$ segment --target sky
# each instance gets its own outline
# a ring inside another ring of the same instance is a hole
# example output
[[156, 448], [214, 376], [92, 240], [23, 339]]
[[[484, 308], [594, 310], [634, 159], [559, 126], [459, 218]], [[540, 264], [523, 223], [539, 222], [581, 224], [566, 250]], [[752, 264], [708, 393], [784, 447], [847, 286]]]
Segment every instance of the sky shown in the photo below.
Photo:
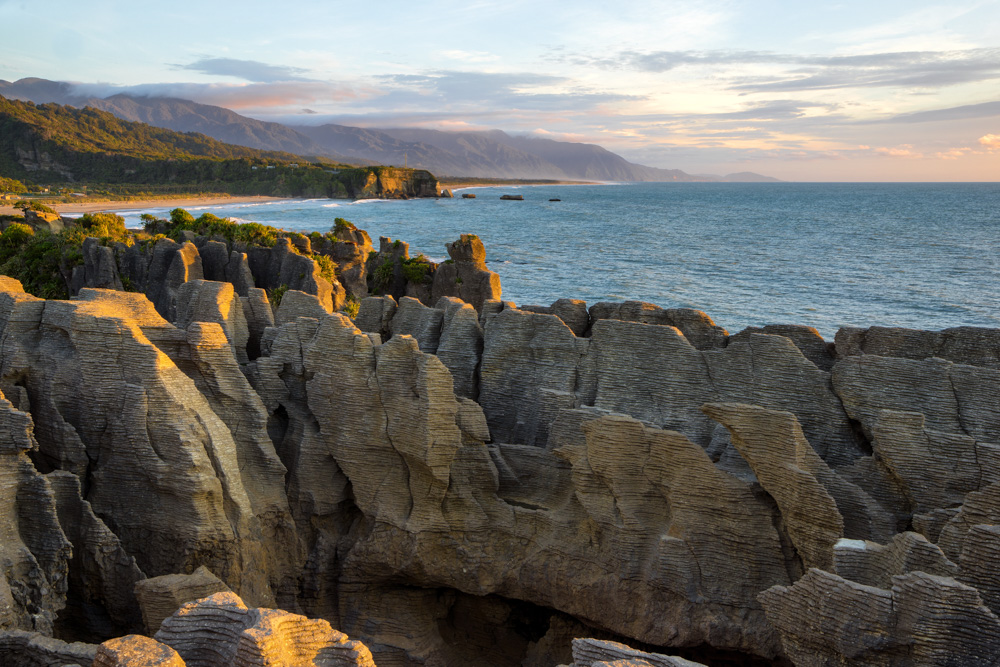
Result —
[[173, 96], [223, 106], [253, 118], [299, 123], [333, 122], [366, 127], [415, 126], [449, 130], [501, 129], [512, 133], [599, 144], [637, 163], [700, 174], [750, 171], [797, 181], [1000, 181], [1000, 0], [935, 2], [878, 0], [814, 3], [784, 0], [575, 2], [533, 0], [365, 2], [275, 0], [268, 2], [157, 2], [0, 0], [0, 80], [34, 77], [77, 83], [81, 92], [103, 96], [119, 92]]

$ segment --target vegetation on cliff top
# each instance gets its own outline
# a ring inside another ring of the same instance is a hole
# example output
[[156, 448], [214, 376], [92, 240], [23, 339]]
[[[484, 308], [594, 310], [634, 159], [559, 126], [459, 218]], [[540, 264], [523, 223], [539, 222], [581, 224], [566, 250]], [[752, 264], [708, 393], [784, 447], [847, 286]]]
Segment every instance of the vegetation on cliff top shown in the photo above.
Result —
[[[181, 207], [170, 212], [170, 219], [160, 219], [148, 214], [143, 215], [144, 228], [141, 232], [127, 229], [121, 216], [110, 213], [87, 214], [73, 221], [64, 220], [68, 225], [63, 231], [55, 233], [40, 229], [34, 229], [17, 216], [2, 216], [6, 228], [0, 236], [0, 273], [20, 280], [26, 291], [38, 297], [64, 299], [69, 298], [69, 286], [74, 267], [84, 264], [82, 244], [89, 237], [95, 237], [105, 246], [151, 243], [165, 237], [181, 243], [185, 231], [244, 247], [273, 247], [279, 238], [295, 238], [292, 249], [317, 261], [322, 276], [331, 282], [337, 279], [338, 266], [330, 257], [313, 251], [311, 245], [328, 241], [335, 243], [340, 242], [334, 232], [303, 234], [257, 223], [238, 223], [207, 212], [196, 218]], [[46, 207], [25, 202], [25, 208], [38, 210]], [[338, 219], [353, 230], [355, 226], [344, 219]]]
[[72, 276], [73, 268], [83, 263], [82, 244], [87, 237], [96, 237], [104, 244], [123, 243], [130, 246], [134, 241], [132, 234], [126, 230], [122, 217], [108, 213], [85, 214], [72, 226], [59, 233], [33, 229], [28, 225], [16, 222], [9, 224], [0, 236], [0, 274], [18, 279], [28, 293], [44, 298], [69, 298], [68, 286]]

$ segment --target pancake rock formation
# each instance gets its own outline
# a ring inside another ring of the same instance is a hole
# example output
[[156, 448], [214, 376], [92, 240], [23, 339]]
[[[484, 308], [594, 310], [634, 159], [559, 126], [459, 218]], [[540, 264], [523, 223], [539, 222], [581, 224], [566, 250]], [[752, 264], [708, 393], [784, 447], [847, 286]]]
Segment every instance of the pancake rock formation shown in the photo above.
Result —
[[[387, 238], [363, 262], [352, 248], [342, 249], [357, 273], [346, 284], [380, 288], [361, 298], [355, 319], [334, 310], [337, 289], [324, 289], [302, 260], [310, 237], [288, 238], [258, 256], [210, 239], [155, 242], [150, 256], [112, 262], [92, 247], [94, 275], [146, 276], [145, 293], [82, 286], [72, 300], [35, 299], [11, 278], [0, 279], [0, 656], [32, 655], [30, 664], [526, 665], [1000, 665], [1000, 369], [997, 332], [963, 327], [942, 332], [845, 328], [831, 344], [807, 327], [779, 323], [731, 334], [698, 311], [634, 302], [588, 304], [571, 299], [522, 308], [500, 300], [499, 278], [486, 268], [480, 239], [465, 234], [448, 248], [452, 263], [432, 265]], [[288, 267], [303, 280], [272, 309], [266, 292]], [[366, 235], [342, 225], [336, 242], [363, 246]]]

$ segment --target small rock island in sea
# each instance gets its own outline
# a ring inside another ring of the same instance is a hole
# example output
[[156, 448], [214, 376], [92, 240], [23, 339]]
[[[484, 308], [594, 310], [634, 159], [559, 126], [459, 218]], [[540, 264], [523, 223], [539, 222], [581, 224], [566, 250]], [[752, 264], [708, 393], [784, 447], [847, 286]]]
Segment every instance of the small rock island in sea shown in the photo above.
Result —
[[970, 328], [928, 331], [888, 328], [842, 329], [831, 343], [804, 325], [774, 324], [730, 334], [703, 312], [635, 302], [589, 304], [568, 298], [537, 307], [505, 302], [481, 240], [468, 233], [446, 246], [450, 259], [436, 264], [385, 237], [375, 249], [366, 233], [339, 219], [330, 233], [305, 235], [174, 211], [170, 220], [147, 218], [144, 232], [131, 232], [112, 214], [57, 221], [6, 220], [0, 247], [0, 409], [0, 665], [467, 665], [551, 667], [558, 665], [994, 665], [1000, 658], [1000, 330]]

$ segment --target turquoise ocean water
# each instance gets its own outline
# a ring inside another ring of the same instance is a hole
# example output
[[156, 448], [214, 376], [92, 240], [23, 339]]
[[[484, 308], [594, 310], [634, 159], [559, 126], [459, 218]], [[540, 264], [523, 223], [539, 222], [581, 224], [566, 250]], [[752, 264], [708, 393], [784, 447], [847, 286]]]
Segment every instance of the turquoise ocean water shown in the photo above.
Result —
[[[732, 333], [752, 324], [791, 323], [811, 325], [830, 340], [841, 325], [883, 325], [935, 329], [964, 325], [1000, 327], [1000, 184], [798, 184], [665, 183], [480, 188], [458, 191], [476, 193], [477, 199], [369, 201], [294, 200], [250, 205], [190, 207], [195, 216], [201, 211], [303, 231], [329, 231], [335, 217], [344, 217], [369, 232], [377, 249], [379, 235], [409, 242], [411, 257], [421, 253], [438, 262], [447, 257], [443, 244], [463, 233], [477, 233], [485, 242], [489, 267], [500, 274], [505, 299], [521, 304], [547, 304], [564, 296], [588, 301], [637, 299], [668, 307], [700, 308]], [[164, 208], [124, 212], [128, 225], [138, 225], [143, 211], [165, 216]], [[525, 201], [500, 201], [500, 194], [522, 194]]]

